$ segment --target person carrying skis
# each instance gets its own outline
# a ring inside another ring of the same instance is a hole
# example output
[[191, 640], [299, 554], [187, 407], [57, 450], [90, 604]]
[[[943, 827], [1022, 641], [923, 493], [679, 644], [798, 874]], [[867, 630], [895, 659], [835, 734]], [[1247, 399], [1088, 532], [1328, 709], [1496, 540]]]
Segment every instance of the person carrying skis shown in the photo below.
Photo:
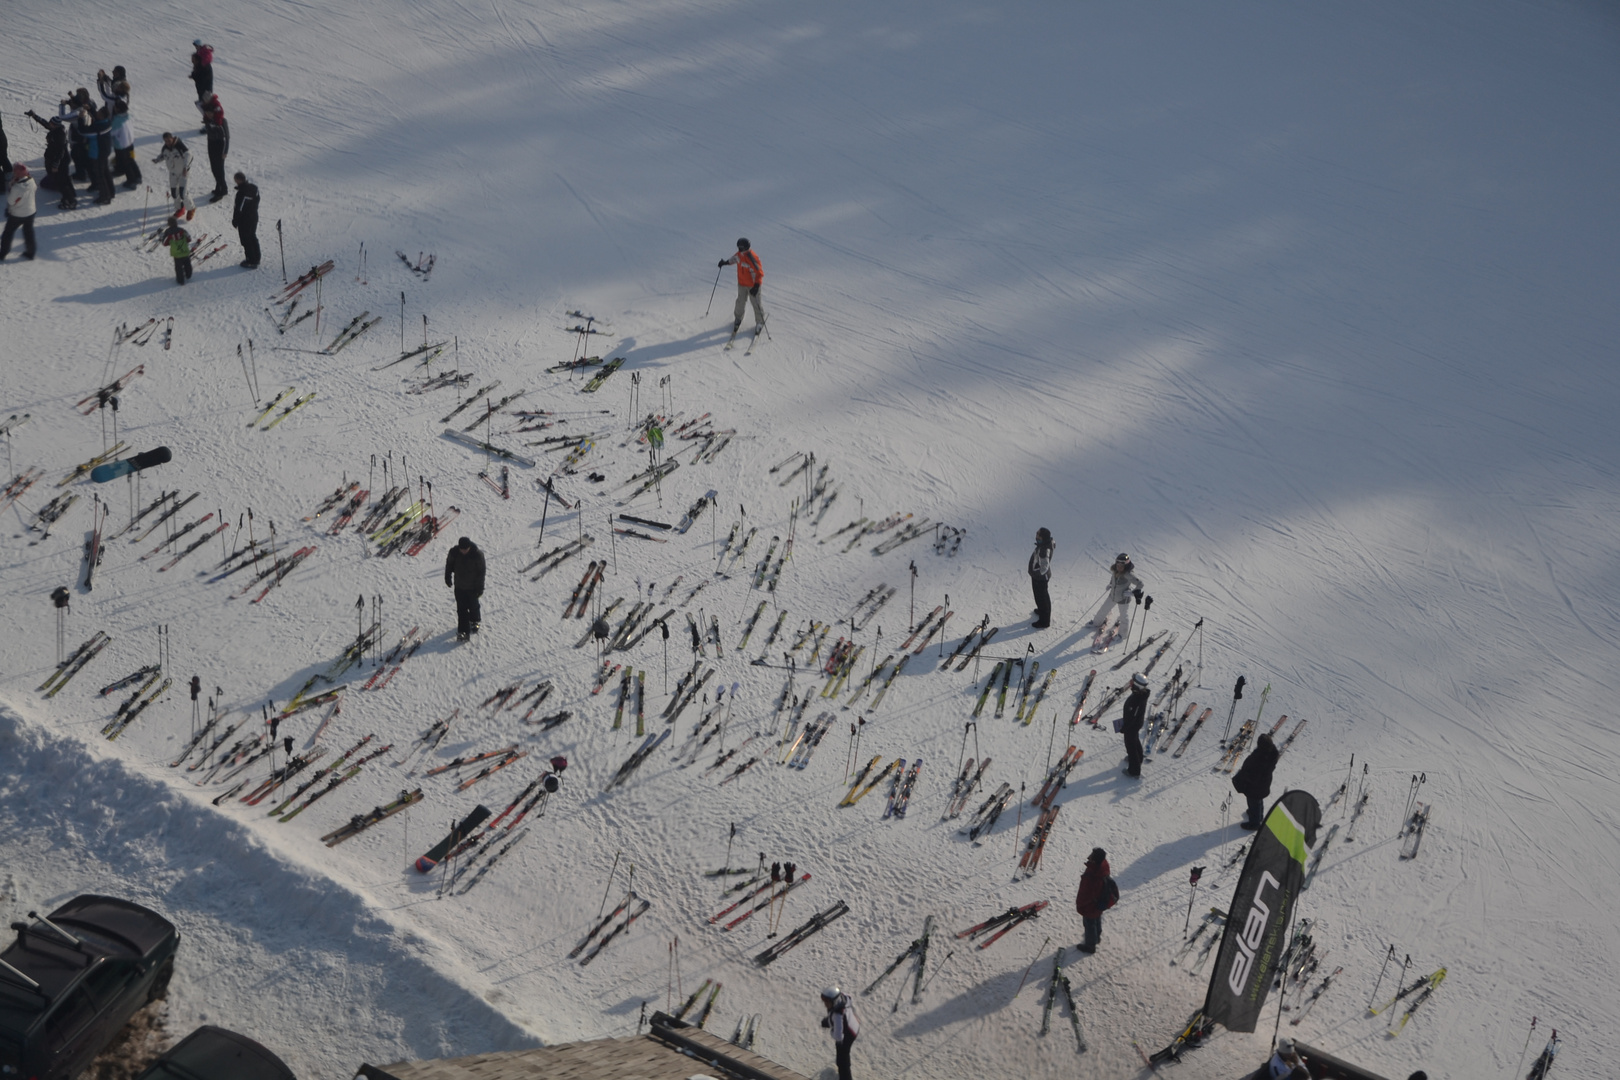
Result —
[[1130, 691], [1125, 700], [1122, 727], [1128, 758], [1125, 774], [1131, 777], [1139, 777], [1144, 755], [1140, 734], [1144, 724], [1149, 694], [1149, 681], [1145, 675], [1139, 672], [1132, 676]]
[[244, 256], [241, 266], [250, 269], [258, 269], [261, 254], [255, 231], [258, 223], [259, 191], [257, 186], [248, 181], [244, 173], [237, 171], [233, 177], [236, 187], [235, 203], [233, 209], [232, 226], [237, 229]]
[[0, 235], [0, 260], [4, 259], [9, 252], [15, 234], [20, 228], [24, 241], [24, 259], [35, 259], [37, 249], [34, 228], [34, 218], [36, 210], [36, 185], [24, 163], [18, 162], [13, 165], [11, 183], [5, 194], [5, 223]]
[[1034, 550], [1030, 557], [1027, 568], [1031, 581], [1035, 605], [1035, 619], [1030, 626], [1036, 629], [1048, 628], [1050, 622], [1051, 604], [1048, 588], [1051, 572], [1051, 558], [1054, 548], [1052, 533], [1043, 527], [1037, 530]]
[[170, 131], [162, 134], [163, 150], [151, 161], [166, 165], [169, 182], [169, 198], [175, 202], [175, 215], [183, 213], [188, 221], [194, 217], [196, 208], [188, 193], [187, 188], [192, 156], [185, 143]]
[[174, 261], [177, 284], [184, 285], [192, 275], [191, 251], [189, 234], [181, 224], [179, 214], [170, 217], [169, 225], [162, 238], [162, 242], [166, 244]]
[[1134, 564], [1126, 553], [1121, 552], [1117, 557], [1110, 569], [1110, 578], [1102, 604], [1091, 625], [1100, 630], [1107, 624], [1110, 607], [1117, 607], [1117, 636], [1122, 639], [1128, 638], [1131, 606], [1133, 599], [1140, 602], [1144, 583], [1134, 574]]
[[204, 44], [199, 38], [193, 41], [194, 51], [191, 56], [192, 70], [189, 78], [194, 82], [197, 95], [197, 108], [206, 115], [205, 105], [213, 92], [213, 72], [212, 68], [213, 54], [212, 46]]
[[479, 630], [481, 619], [479, 600], [485, 586], [485, 559], [483, 553], [470, 538], [463, 536], [447, 555], [444, 577], [446, 586], [453, 587], [458, 617], [457, 639], [464, 642]]
[[1253, 831], [1260, 827], [1264, 816], [1264, 799], [1270, 794], [1273, 772], [1281, 755], [1269, 733], [1262, 733], [1257, 737], [1254, 749], [1239, 768], [1232, 780], [1232, 787], [1246, 797], [1248, 806], [1245, 820], [1240, 824], [1244, 830]]
[[1094, 953], [1101, 936], [1102, 913], [1118, 901], [1118, 888], [1112, 882], [1111, 871], [1104, 849], [1096, 847], [1091, 852], [1080, 880], [1076, 898], [1076, 909], [1083, 919], [1084, 940], [1075, 947], [1084, 954]]
[[752, 251], [750, 242], [745, 237], [737, 240], [737, 254], [721, 261], [717, 265], [721, 267], [733, 264], [737, 265], [738, 295], [734, 311], [733, 338], [737, 334], [747, 305], [751, 299], [756, 322], [756, 336], [765, 323], [766, 319], [760, 294], [763, 278], [763, 268], [759, 256]]
[[859, 1033], [859, 1022], [852, 998], [834, 985], [822, 990], [820, 996], [827, 1013], [821, 1022], [821, 1026], [829, 1029], [835, 1043], [838, 1080], [852, 1080], [850, 1057], [851, 1048]]

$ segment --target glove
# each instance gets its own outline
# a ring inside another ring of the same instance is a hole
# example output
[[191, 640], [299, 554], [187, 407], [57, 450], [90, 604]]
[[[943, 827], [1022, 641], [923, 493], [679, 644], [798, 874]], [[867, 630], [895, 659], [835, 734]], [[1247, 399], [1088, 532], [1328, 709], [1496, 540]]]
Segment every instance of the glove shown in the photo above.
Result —
[[1132, 590], [1132, 595], [1137, 603], [1141, 603], [1143, 599], [1143, 592], [1140, 588]]
[[819, 1025], [824, 1028], [830, 1029], [831, 1025], [831, 1021], [830, 1017], [823, 1017]]
[[722, 268], [727, 264], [727, 260], [720, 260], [717, 264], [717, 266]]
[[760, 287], [757, 283], [750, 288], [749, 292], [750, 296], [758, 296]]

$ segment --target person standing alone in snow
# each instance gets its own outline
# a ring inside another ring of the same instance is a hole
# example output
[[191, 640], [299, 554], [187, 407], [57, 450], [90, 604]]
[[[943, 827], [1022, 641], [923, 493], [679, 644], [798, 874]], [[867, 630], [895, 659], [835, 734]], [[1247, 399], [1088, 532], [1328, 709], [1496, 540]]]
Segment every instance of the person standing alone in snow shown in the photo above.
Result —
[[1134, 573], [1134, 564], [1126, 553], [1120, 553], [1110, 569], [1110, 579], [1102, 605], [1091, 624], [1100, 632], [1097, 637], [1101, 638], [1103, 628], [1107, 625], [1110, 608], [1117, 607], [1116, 638], [1126, 639], [1129, 633], [1130, 614], [1133, 598], [1139, 602], [1143, 587], [1141, 580]]
[[1043, 527], [1037, 530], [1034, 550], [1029, 558], [1028, 567], [1036, 608], [1032, 628], [1039, 629], [1047, 628], [1050, 622], [1051, 604], [1048, 588], [1051, 572], [1051, 557], [1055, 548], [1052, 535], [1048, 529]]
[[1117, 886], [1112, 884], [1111, 871], [1104, 849], [1097, 847], [1092, 850], [1080, 880], [1076, 898], [1076, 908], [1082, 919], [1084, 927], [1084, 940], [1075, 947], [1082, 953], [1090, 954], [1094, 952], [1101, 936], [1102, 914], [1116, 902], [1118, 897]]
[[765, 323], [766, 319], [760, 294], [763, 278], [763, 268], [759, 256], [752, 251], [750, 243], [745, 237], [737, 240], [737, 254], [730, 258], [721, 260], [718, 265], [722, 267], [733, 264], [737, 265], [738, 295], [734, 311], [733, 339], [738, 332], [747, 304], [751, 299], [756, 322], [756, 336]]
[[821, 1021], [822, 1026], [829, 1029], [836, 1046], [836, 1061], [839, 1080], [852, 1080], [850, 1057], [851, 1048], [859, 1033], [859, 1021], [851, 998], [836, 987], [830, 987], [821, 991], [821, 999], [828, 1013]]
[[1128, 758], [1125, 774], [1131, 777], [1139, 777], [1144, 754], [1140, 733], [1144, 724], [1149, 694], [1149, 681], [1143, 673], [1136, 673], [1132, 678], [1130, 692], [1125, 700], [1123, 720], [1121, 730], [1124, 736]]
[[482, 551], [467, 537], [463, 536], [447, 555], [444, 577], [446, 585], [453, 588], [457, 608], [458, 626], [457, 632], [458, 640], [465, 641], [478, 631], [481, 622], [480, 599], [485, 583], [485, 560]]
[[1273, 774], [1280, 755], [1269, 733], [1262, 733], [1256, 740], [1255, 748], [1239, 768], [1232, 780], [1232, 786], [1247, 799], [1248, 808], [1246, 818], [1241, 824], [1242, 829], [1252, 831], [1259, 828], [1264, 816], [1264, 800], [1270, 793]]
[[236, 187], [236, 193], [231, 224], [238, 230], [239, 240], [243, 248], [244, 258], [240, 265], [245, 268], [258, 269], [261, 254], [256, 235], [258, 221], [259, 189], [247, 179], [244, 173], [236, 172], [233, 177]]
[[5, 194], [5, 224], [0, 236], [0, 260], [4, 259], [9, 252], [15, 234], [20, 228], [24, 241], [24, 258], [32, 260], [36, 254], [36, 242], [34, 230], [34, 218], [36, 211], [36, 185], [24, 163], [18, 162], [13, 165], [11, 183]]

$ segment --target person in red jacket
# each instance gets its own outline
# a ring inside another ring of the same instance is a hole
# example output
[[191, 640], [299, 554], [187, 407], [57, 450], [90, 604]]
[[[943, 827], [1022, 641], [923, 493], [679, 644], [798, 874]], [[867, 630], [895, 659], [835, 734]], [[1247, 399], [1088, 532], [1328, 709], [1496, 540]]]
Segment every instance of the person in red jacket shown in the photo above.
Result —
[[737, 240], [737, 255], [719, 262], [720, 267], [733, 264], [737, 265], [738, 295], [735, 307], [732, 337], [738, 333], [747, 304], [751, 299], [756, 321], [755, 334], [764, 326], [766, 319], [760, 295], [763, 278], [763, 268], [759, 256], [751, 250], [750, 242], [745, 237]]
[[1082, 917], [1084, 928], [1084, 941], [1076, 946], [1080, 952], [1089, 954], [1094, 952], [1101, 936], [1102, 914], [1112, 903], [1111, 890], [1108, 883], [1111, 879], [1111, 873], [1104, 849], [1097, 847], [1092, 850], [1079, 883], [1076, 900], [1076, 910]]

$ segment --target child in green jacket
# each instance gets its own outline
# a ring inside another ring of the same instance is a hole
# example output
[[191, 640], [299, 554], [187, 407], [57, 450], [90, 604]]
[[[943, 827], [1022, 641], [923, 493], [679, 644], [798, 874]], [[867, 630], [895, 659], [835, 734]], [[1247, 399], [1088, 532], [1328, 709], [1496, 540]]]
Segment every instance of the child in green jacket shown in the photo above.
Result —
[[162, 239], [168, 246], [175, 265], [176, 283], [183, 286], [192, 275], [191, 248], [191, 239], [188, 233], [180, 223], [179, 216], [171, 216], [169, 226]]

